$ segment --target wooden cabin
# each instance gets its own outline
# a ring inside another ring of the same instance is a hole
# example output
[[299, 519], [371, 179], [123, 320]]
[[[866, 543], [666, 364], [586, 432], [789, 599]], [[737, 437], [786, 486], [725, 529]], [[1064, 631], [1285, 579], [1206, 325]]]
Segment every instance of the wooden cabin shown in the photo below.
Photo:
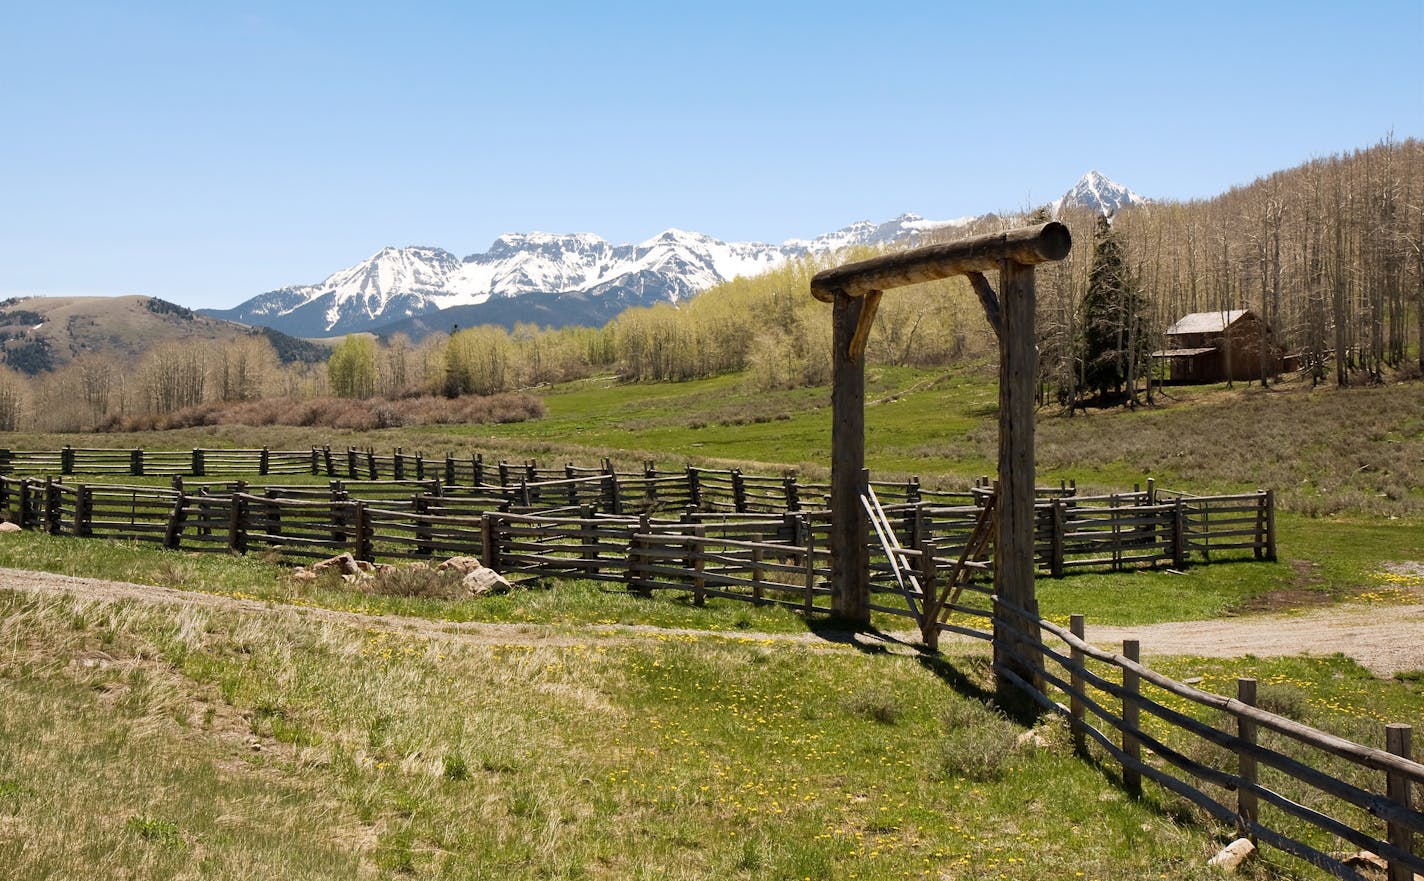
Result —
[[1166, 381], [1185, 384], [1260, 379], [1262, 374], [1262, 353], [1265, 353], [1267, 375], [1277, 377], [1284, 368], [1284, 349], [1274, 342], [1270, 329], [1250, 310], [1241, 309], [1193, 313], [1183, 316], [1164, 333], [1164, 349], [1150, 353]]

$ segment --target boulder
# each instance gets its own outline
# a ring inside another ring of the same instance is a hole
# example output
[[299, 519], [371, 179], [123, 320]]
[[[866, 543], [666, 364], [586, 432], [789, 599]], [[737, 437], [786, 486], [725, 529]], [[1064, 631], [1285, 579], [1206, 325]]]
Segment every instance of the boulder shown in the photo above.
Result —
[[290, 578], [295, 581], [302, 582], [310, 582], [319, 579], [319, 573], [305, 567], [296, 567], [290, 574]]
[[[334, 569], [344, 575], [356, 575], [363, 571], [359, 562], [349, 553], [342, 553], [314, 564], [310, 567], [312, 571], [319, 572]], [[370, 563], [365, 565], [369, 567]]]
[[7, 521], [3, 522], [0, 522], [0, 533], [10, 533], [22, 531], [20, 525]]
[[1242, 838], [1234, 841], [1208, 861], [1208, 865], [1215, 867], [1229, 873], [1235, 873], [1245, 861], [1254, 853], [1256, 849], [1253, 843], [1247, 839]]
[[1341, 862], [1356, 869], [1363, 870], [1365, 874], [1380, 874], [1387, 873], [1389, 868], [1387, 861], [1374, 853], [1367, 850], [1362, 850], [1342, 857]]
[[480, 560], [473, 556], [456, 556], [439, 563], [436, 567], [437, 571], [454, 571], [465, 574], [484, 568]]
[[471, 596], [480, 596], [493, 593], [505, 593], [513, 587], [503, 576], [493, 570], [483, 566], [479, 567], [467, 572], [462, 580], [463, 587]]

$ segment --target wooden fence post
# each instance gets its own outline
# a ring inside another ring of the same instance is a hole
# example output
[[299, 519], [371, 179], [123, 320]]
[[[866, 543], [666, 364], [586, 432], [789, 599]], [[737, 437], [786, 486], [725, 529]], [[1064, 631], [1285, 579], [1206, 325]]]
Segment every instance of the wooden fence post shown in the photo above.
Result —
[[644, 473], [646, 491], [646, 495], [651, 505], [655, 506], [657, 499], [657, 485], [656, 483], [657, 473], [655, 465], [651, 460], [645, 460], [644, 465]]
[[71, 446], [67, 445], [61, 449], [61, 475], [73, 475], [75, 467], [75, 451]]
[[[1138, 671], [1123, 667], [1122, 678], [1123, 695], [1121, 714], [1123, 725], [1121, 741], [1123, 751], [1130, 760], [1141, 762], [1141, 746], [1137, 734], [1139, 729], [1140, 709], [1138, 698], [1140, 691], [1140, 676]], [[1141, 771], [1126, 760], [1123, 764], [1123, 784], [1132, 795], [1141, 795]], [[1136, 639], [1123, 641], [1123, 656], [1133, 662], [1140, 662], [1140, 642]]]
[[933, 555], [934, 548], [926, 539], [918, 542], [921, 551], [920, 570], [922, 617], [921, 628], [923, 644], [931, 651], [937, 651], [940, 632], [936, 562]]
[[50, 534], [57, 535], [61, 534], [61, 485], [54, 483], [52, 479], [46, 478], [44, 498], [44, 508], [45, 528]]
[[404, 458], [401, 448], [396, 447], [393, 452], [393, 479], [398, 481], [403, 480], [405, 475]]
[[205, 459], [205, 452], [201, 449], [193, 449], [192, 452], [190, 470], [193, 476], [206, 476]]
[[445, 483], [452, 486], [456, 484], [456, 464], [452, 453], [447, 452], [445, 456], [444, 469], [445, 479]]
[[325, 474], [329, 477], [334, 477], [336, 473], [331, 449], [329, 445], [324, 445], [322, 452], [324, 462]]
[[1175, 500], [1173, 507], [1171, 535], [1173, 563], [1174, 568], [1181, 569], [1187, 565], [1187, 546], [1186, 521], [1183, 498], [1179, 497]]
[[173, 507], [170, 511], [168, 519], [165, 525], [165, 530], [163, 544], [165, 548], [177, 550], [180, 546], [183, 524], [186, 518], [186, 497], [180, 492], [175, 498]]
[[368, 474], [368, 479], [374, 481], [379, 479], [379, 473], [376, 458], [373, 447], [366, 450], [366, 459]]
[[[1241, 782], [1237, 790], [1238, 833], [1254, 842], [1256, 838], [1253, 829], [1258, 820], [1258, 796], [1252, 788], [1258, 781], [1257, 760], [1247, 748], [1237, 750], [1238, 772]], [[1237, 678], [1237, 700], [1253, 708], [1257, 702], [1257, 680], [1253, 678]], [[1244, 743], [1253, 747], [1257, 744], [1257, 722], [1243, 715], [1237, 717], [1237, 735]]]
[[688, 542], [690, 567], [694, 573], [693, 583], [694, 605], [699, 606], [705, 605], [706, 599], [704, 570], [705, 566], [705, 544], [706, 526], [698, 524], [691, 527], [692, 539]]
[[310, 452], [310, 472], [312, 476], [316, 476], [320, 474], [320, 448], [313, 446]]
[[416, 480], [425, 480], [425, 472], [423, 452], [418, 450], [415, 457]]
[[359, 478], [358, 469], [358, 459], [356, 447], [348, 447], [347, 454], [347, 478], [351, 480], [355, 480]]
[[481, 516], [481, 561], [484, 566], [492, 569], [496, 568], [498, 552], [498, 543], [494, 519], [491, 514], [486, 513]]
[[785, 494], [786, 506], [787, 511], [792, 512], [800, 511], [801, 507], [797, 477], [794, 475], [788, 475], [783, 478], [783, 485]]
[[1065, 563], [1065, 516], [1064, 504], [1061, 497], [1057, 497], [1051, 500], [1050, 508], [1051, 528], [1050, 553], [1050, 573], [1053, 578], [1060, 579], [1064, 577]]
[[764, 575], [762, 564], [763, 558], [761, 546], [751, 548], [751, 571], [753, 599], [757, 604], [761, 604], [764, 599], [763, 579]]
[[809, 515], [802, 515], [805, 528], [805, 556], [804, 561], [805, 577], [804, 612], [809, 616], [814, 612], [814, 594], [816, 573], [815, 564], [815, 538], [813, 525]]
[[[1388, 724], [1386, 728], [1386, 749], [1389, 753], [1412, 761], [1411, 726], [1404, 724]], [[1412, 808], [1411, 787], [1408, 777], [1395, 771], [1387, 774], [1386, 794], [1395, 803], [1407, 809]], [[1412, 834], [1410, 829], [1402, 823], [1390, 822], [1387, 826], [1387, 838], [1391, 844], [1407, 853], [1412, 853]], [[1411, 867], [1399, 860], [1389, 860], [1388, 881], [1412, 881], [1415, 876]]]
[[482, 453], [474, 453], [472, 456], [472, 474], [473, 486], [480, 487], [484, 485], [484, 462]]
[[623, 512], [620, 486], [617, 473], [609, 465], [605, 472], [603, 480], [603, 496], [604, 506], [608, 513], [620, 516]]
[[1274, 491], [1269, 489], [1265, 491], [1262, 503], [1265, 508], [1265, 532], [1266, 554], [1265, 559], [1272, 562], [1277, 561], [1276, 532], [1274, 510]]
[[689, 491], [689, 504], [694, 508], [701, 508], [702, 504], [702, 498], [699, 471], [689, 464], [686, 469]]
[[270, 471], [270, 452], [267, 446], [264, 445], [261, 449], [259, 455], [259, 475], [264, 476], [268, 475]]
[[373, 541], [369, 511], [365, 502], [357, 501], [352, 503], [354, 516], [355, 551], [353, 555], [359, 560], [369, 562], [374, 562]]
[[92, 488], [86, 485], [80, 484], [77, 488], [76, 493], [74, 521], [74, 535], [78, 537], [92, 537], [93, 501], [93, 493]]
[[239, 492], [233, 492], [228, 499], [229, 506], [228, 543], [229, 550], [235, 553], [245, 553], [246, 549], [246, 505]]
[[134, 476], [142, 476], [144, 473], [144, 452], [142, 448], [136, 448], [130, 452], [130, 474]]
[[19, 482], [17, 494], [17, 501], [16, 522], [23, 527], [28, 529], [34, 522], [31, 482], [28, 478], [22, 478]]
[[731, 472], [732, 482], [734, 510], [738, 512], [746, 512], [747, 506], [746, 488], [742, 473], [739, 469], [735, 469]]
[[[1087, 746], [1085, 724], [1085, 702], [1083, 697], [1085, 686], [1084, 668], [1086, 663], [1086, 655], [1081, 648], [1074, 646], [1070, 648], [1071, 667], [1070, 672], [1070, 682], [1071, 692], [1069, 696], [1070, 720], [1073, 748], [1076, 754], [1084, 757], [1087, 753]], [[1085, 641], [1085, 617], [1081, 614], [1072, 614], [1070, 618], [1070, 631], [1077, 639]]]
[[596, 576], [600, 570], [600, 542], [597, 533], [597, 524], [595, 520], [594, 509], [593, 505], [581, 505], [580, 510], [580, 544], [584, 546], [580, 556], [584, 560], [583, 567], [584, 571], [591, 577]]
[[433, 553], [431, 525], [427, 518], [429, 514], [429, 501], [423, 494], [418, 494], [413, 497], [413, 512], [415, 516], [415, 527], [416, 553], [427, 557]]

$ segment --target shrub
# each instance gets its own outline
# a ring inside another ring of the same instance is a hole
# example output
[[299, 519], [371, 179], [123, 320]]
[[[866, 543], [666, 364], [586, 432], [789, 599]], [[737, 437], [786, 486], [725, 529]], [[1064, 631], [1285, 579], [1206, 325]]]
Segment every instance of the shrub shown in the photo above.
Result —
[[941, 768], [948, 774], [980, 781], [996, 779], [1004, 774], [1006, 762], [1016, 746], [1020, 730], [996, 709], [966, 699], [949, 702], [941, 717], [946, 733], [940, 745]]
[[899, 699], [893, 694], [876, 686], [861, 691], [847, 699], [846, 708], [850, 713], [880, 724], [893, 725], [903, 715]]

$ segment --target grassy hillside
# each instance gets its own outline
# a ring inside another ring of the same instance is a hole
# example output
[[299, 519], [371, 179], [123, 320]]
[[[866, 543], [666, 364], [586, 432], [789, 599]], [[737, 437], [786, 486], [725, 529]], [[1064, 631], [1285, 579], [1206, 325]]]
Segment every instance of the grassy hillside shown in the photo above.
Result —
[[267, 338], [284, 360], [324, 360], [327, 350], [280, 334], [207, 317], [186, 308], [145, 296], [113, 297], [38, 297], [9, 300], [0, 305], [0, 342], [7, 367], [29, 375], [58, 368], [85, 354], [112, 359], [115, 365], [129, 365], [158, 344], [169, 342], [224, 342], [255, 333]]
[[[934, 663], [819, 641], [789, 643], [706, 634], [583, 635], [574, 642], [540, 630], [455, 634], [360, 621], [311, 621], [297, 611], [80, 601], [0, 591], [0, 701], [0, 856], [8, 878], [225, 878], [903, 879], [1209, 878], [1204, 862], [1233, 832], [1202, 823], [1180, 805], [1155, 795], [1126, 799], [1094, 765], [1072, 758], [1061, 727], [1044, 727], [1040, 743], [1019, 744], [1022, 729], [985, 708], [977, 696], [988, 681], [983, 656], [953, 653]], [[1334, 721], [1410, 712], [1420, 698], [1411, 682], [1381, 682], [1340, 659], [1251, 663], [1250, 673], [1280, 686], [1300, 714]], [[1231, 676], [1221, 662], [1182, 660], [1165, 665], [1175, 675]]]

